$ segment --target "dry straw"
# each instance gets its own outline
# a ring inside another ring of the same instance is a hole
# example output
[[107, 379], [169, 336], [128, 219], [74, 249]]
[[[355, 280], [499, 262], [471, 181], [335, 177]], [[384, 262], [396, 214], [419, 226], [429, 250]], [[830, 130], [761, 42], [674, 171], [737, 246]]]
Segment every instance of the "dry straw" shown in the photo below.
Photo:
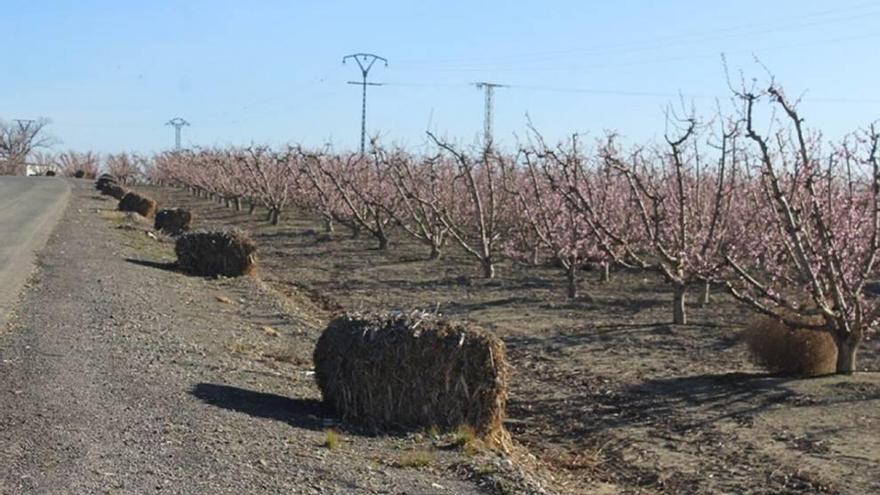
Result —
[[197, 275], [234, 277], [252, 273], [255, 268], [255, 256], [256, 246], [247, 234], [237, 230], [208, 232], [202, 231], [186, 233], [177, 238], [175, 249], [178, 261], [178, 266], [183, 270]]
[[122, 200], [129, 191], [123, 187], [115, 183], [109, 183], [101, 189], [101, 195], [108, 195], [118, 200]]
[[509, 442], [509, 436], [503, 426], [508, 390], [509, 370], [505, 360], [505, 347], [498, 338], [474, 326], [452, 323], [436, 315], [416, 312], [405, 314], [348, 314], [332, 320], [317, 343], [314, 354], [316, 378], [324, 398], [345, 420], [380, 429], [439, 428], [448, 431], [466, 425], [491, 444], [505, 449]]
[[154, 228], [170, 235], [177, 235], [189, 230], [192, 217], [191, 213], [187, 210], [180, 208], [174, 208], [170, 209], [161, 209], [156, 215], [154, 224]]
[[117, 183], [116, 179], [112, 175], [106, 174], [102, 174], [96, 181], [95, 186], [97, 190], [103, 191], [108, 185]]
[[158, 203], [153, 199], [132, 191], [130, 191], [120, 200], [118, 208], [121, 211], [135, 212], [145, 217], [152, 217], [158, 209]]
[[798, 376], [816, 376], [834, 373], [836, 367], [837, 349], [832, 335], [827, 331], [803, 328], [792, 328], [776, 318], [768, 316], [760, 316], [753, 319], [743, 332], [742, 336], [755, 363], [774, 373]]

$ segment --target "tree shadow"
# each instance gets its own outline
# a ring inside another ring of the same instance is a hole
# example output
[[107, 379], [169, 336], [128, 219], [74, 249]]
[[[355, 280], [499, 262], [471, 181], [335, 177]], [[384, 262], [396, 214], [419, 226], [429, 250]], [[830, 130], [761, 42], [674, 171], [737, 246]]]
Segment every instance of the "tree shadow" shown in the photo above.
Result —
[[133, 258], [125, 258], [125, 261], [136, 265], [159, 269], [167, 271], [176, 272], [181, 272], [176, 262], [158, 262], [146, 260], [137, 259]]
[[[540, 424], [553, 425], [552, 431], [540, 432], [546, 441], [567, 442], [590, 436], [607, 434], [617, 429], [638, 428], [649, 428], [654, 431], [680, 435], [705, 430], [723, 422], [749, 425], [762, 413], [776, 407], [826, 407], [839, 403], [880, 399], [880, 387], [853, 392], [848, 390], [835, 395], [828, 393], [817, 396], [799, 391], [791, 385], [802, 380], [822, 379], [822, 377], [803, 379], [758, 373], [731, 372], [647, 380], [630, 386], [616, 387], [611, 379], [597, 376], [578, 384], [576, 393], [562, 397], [530, 398], [512, 398], [509, 403], [509, 414], [518, 424], [527, 425]], [[512, 433], [529, 435], [528, 426], [514, 428]]]
[[328, 420], [332, 418], [331, 412], [323, 402], [315, 399], [294, 399], [270, 393], [257, 392], [233, 386], [207, 383], [197, 383], [189, 393], [202, 401], [213, 406], [246, 414], [254, 417], [270, 419], [287, 423], [295, 427], [319, 431], [324, 429]]

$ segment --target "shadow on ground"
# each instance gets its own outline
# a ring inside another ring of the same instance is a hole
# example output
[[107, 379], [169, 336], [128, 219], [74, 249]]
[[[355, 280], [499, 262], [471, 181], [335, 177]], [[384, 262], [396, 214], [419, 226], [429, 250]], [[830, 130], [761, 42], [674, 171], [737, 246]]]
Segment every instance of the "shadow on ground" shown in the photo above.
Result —
[[325, 428], [325, 418], [329, 418], [328, 411], [322, 402], [314, 399], [294, 399], [274, 394], [253, 391], [233, 386], [204, 383], [199, 383], [193, 387], [190, 394], [202, 401], [213, 406], [225, 409], [244, 413], [250, 416], [275, 420], [284, 422], [296, 427], [319, 431]]
[[157, 262], [153, 261], [130, 258], [126, 258], [125, 261], [133, 264], [146, 267], [155, 268], [168, 271], [178, 272], [179, 270], [176, 262]]

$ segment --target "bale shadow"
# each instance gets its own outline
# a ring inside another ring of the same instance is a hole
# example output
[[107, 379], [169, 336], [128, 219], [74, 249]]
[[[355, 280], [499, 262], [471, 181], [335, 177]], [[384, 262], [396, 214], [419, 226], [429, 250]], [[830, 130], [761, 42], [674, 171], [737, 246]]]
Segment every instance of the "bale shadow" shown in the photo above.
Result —
[[141, 266], [160, 269], [162, 270], [174, 272], [181, 272], [176, 262], [158, 262], [146, 260], [137, 259], [133, 258], [125, 258], [126, 262]]
[[312, 399], [294, 399], [270, 393], [257, 392], [233, 386], [207, 383], [197, 383], [190, 392], [191, 395], [208, 404], [217, 407], [246, 414], [253, 417], [270, 419], [287, 423], [292, 426], [317, 431], [321, 431], [326, 428], [326, 419], [335, 422], [326, 406], [321, 401]]

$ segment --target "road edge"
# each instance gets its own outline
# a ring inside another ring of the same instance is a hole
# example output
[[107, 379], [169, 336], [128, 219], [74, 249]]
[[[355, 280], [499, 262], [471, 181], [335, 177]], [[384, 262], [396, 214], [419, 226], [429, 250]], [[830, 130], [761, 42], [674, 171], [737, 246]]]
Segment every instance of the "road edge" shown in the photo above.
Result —
[[4, 330], [7, 326], [15, 309], [28, 280], [36, 268], [38, 256], [42, 251], [64, 215], [70, 202], [72, 189], [76, 185], [69, 179], [64, 179], [65, 189], [36, 221], [37, 225], [33, 234], [26, 244], [15, 253], [6, 269], [0, 269], [0, 279], [5, 287], [5, 291], [0, 291], [0, 330]]

